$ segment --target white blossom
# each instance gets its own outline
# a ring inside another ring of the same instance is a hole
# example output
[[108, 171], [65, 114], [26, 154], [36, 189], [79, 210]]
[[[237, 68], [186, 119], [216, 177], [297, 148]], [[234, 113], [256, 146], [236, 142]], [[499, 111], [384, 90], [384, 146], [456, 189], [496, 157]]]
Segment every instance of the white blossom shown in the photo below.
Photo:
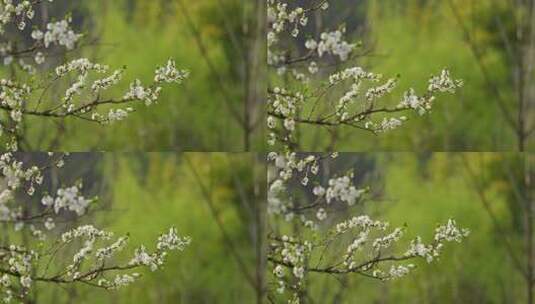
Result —
[[[70, 19], [60, 20], [62, 21], [48, 23], [46, 27], [46, 31], [44, 34], [44, 44], [47, 48], [53, 44], [57, 44], [61, 46], [65, 46], [69, 50], [74, 49], [75, 43], [83, 36], [75, 33], [70, 27]], [[34, 39], [36, 39], [41, 37], [39, 33], [36, 34]]]
[[177, 70], [175, 60], [169, 59], [166, 65], [157, 69], [155, 75], [154, 82], [180, 83], [189, 76], [189, 72], [185, 70]]

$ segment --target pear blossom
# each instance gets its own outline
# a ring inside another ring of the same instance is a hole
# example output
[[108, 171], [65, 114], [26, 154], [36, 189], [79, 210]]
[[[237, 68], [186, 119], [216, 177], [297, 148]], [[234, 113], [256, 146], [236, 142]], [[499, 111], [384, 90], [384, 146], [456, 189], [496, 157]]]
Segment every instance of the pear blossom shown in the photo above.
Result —
[[[353, 210], [354, 206], [361, 208], [368, 200], [370, 188], [360, 184], [355, 172], [331, 172], [332, 168], [321, 171], [317, 168], [325, 166], [338, 157], [338, 153], [326, 154], [288, 152], [269, 152], [268, 157], [268, 214], [272, 227], [268, 239], [269, 243], [268, 260], [274, 282], [273, 286], [274, 298], [281, 296], [291, 299], [294, 303], [299, 303], [299, 294], [305, 290], [310, 274], [359, 275], [384, 281], [396, 280], [408, 276], [415, 268], [414, 260], [422, 259], [428, 263], [436, 262], [443, 253], [447, 243], [459, 243], [469, 236], [469, 230], [458, 226], [455, 220], [451, 219], [435, 228], [433, 237], [426, 241], [418, 235], [404, 246], [408, 227], [392, 227], [389, 222], [373, 218], [361, 209]], [[290, 234], [284, 226], [277, 226], [278, 222], [288, 222], [290, 227], [295, 227]], [[329, 259], [322, 258], [329, 255]]]
[[[126, 68], [117, 69], [112, 73], [102, 77], [98, 74], [105, 74], [110, 69], [107, 65], [93, 62], [86, 58], [74, 58], [66, 62], [54, 63], [47, 58], [62, 58], [67, 52], [79, 49], [85, 39], [84, 35], [79, 33], [69, 16], [51, 21], [43, 25], [33, 20], [36, 6], [45, 5], [51, 1], [5, 0], [0, 5], [0, 35], [4, 36], [0, 48], [0, 60], [5, 65], [20, 69], [22, 73], [16, 73], [8, 79], [0, 79], [0, 103], [10, 122], [8, 128], [1, 127], [0, 136], [4, 138], [6, 151], [16, 151], [20, 149], [19, 145], [26, 137], [24, 123], [27, 116], [39, 117], [43, 119], [61, 119], [69, 117], [93, 122], [103, 125], [124, 120], [133, 109], [133, 104], [142, 103], [152, 106], [158, 99], [164, 84], [181, 84], [189, 75], [189, 71], [178, 69], [174, 60], [170, 58], [165, 65], [157, 67], [152, 81], [141, 86], [141, 80], [134, 81], [131, 86], [131, 90], [123, 96], [113, 96], [104, 92], [110, 88], [120, 84]], [[4, 32], [8, 25], [13, 25], [21, 31], [20, 35], [27, 35], [31, 42], [29, 46], [20, 45]], [[61, 89], [63, 98], [56, 98], [57, 89]], [[31, 31], [25, 31], [29, 26], [33, 27]], [[122, 109], [117, 106], [124, 103]], [[52, 86], [56, 90], [49, 90]], [[27, 61], [26, 56], [32, 59]], [[55, 75], [50, 74], [51, 69]]]
[[286, 0], [267, 0], [267, 22], [268, 68], [273, 72], [274, 80], [268, 89], [267, 117], [268, 123], [267, 141], [269, 146], [277, 146], [281, 151], [299, 148], [298, 127], [325, 129], [332, 133], [343, 127], [376, 134], [399, 129], [408, 119], [407, 113], [414, 112], [420, 116], [430, 112], [439, 94], [453, 94], [463, 85], [463, 81], [452, 77], [449, 69], [443, 69], [438, 76], [430, 76], [427, 85], [427, 91], [419, 94], [412, 88], [404, 92], [400, 102], [395, 106], [390, 105], [387, 98], [395, 95], [399, 76], [389, 78], [381, 84], [377, 84], [384, 78], [381, 74], [367, 71], [351, 59], [361, 46], [360, 42], [355, 42], [348, 39], [346, 26], [340, 26], [336, 29], [322, 28], [318, 29], [307, 26], [310, 15], [314, 13], [320, 14], [329, 8], [329, 1], [325, 0], [307, 3], [298, 3]]
[[[48, 194], [44, 193], [36, 202], [26, 199], [40, 192], [35, 191], [43, 184], [46, 176], [43, 171], [51, 168], [63, 166], [65, 154], [48, 154], [48, 162], [43, 168], [18, 160], [19, 154], [5, 153], [0, 155], [0, 174], [4, 183], [4, 189], [0, 191], [0, 223], [7, 229], [11, 229], [14, 235], [29, 232], [25, 234], [28, 238], [27, 247], [20, 245], [20, 238], [14, 238], [5, 245], [0, 247], [0, 301], [9, 302], [15, 297], [23, 302], [30, 301], [36, 284], [74, 284], [78, 282], [111, 290], [127, 287], [141, 277], [136, 269], [145, 267], [153, 271], [160, 269], [165, 263], [166, 257], [173, 252], [186, 250], [191, 241], [189, 237], [179, 235], [178, 230], [173, 227], [161, 234], [152, 245], [144, 245], [130, 252], [128, 235], [116, 237], [113, 232], [100, 229], [91, 224], [77, 224], [79, 218], [96, 202], [97, 198], [84, 195], [81, 181], [71, 186], [62, 186]], [[50, 260], [50, 251], [59, 254], [65, 259]], [[56, 232], [60, 232], [59, 237], [53, 242]]]

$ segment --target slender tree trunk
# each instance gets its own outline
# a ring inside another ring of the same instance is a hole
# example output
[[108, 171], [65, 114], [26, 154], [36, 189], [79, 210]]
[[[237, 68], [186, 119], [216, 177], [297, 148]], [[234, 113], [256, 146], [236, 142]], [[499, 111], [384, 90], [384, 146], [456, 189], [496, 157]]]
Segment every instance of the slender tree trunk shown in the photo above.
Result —
[[526, 242], [527, 252], [526, 256], [528, 269], [527, 276], [527, 293], [528, 303], [530, 304], [534, 303], [533, 289], [534, 285], [534, 273], [534, 261], [533, 226], [533, 220], [534, 204], [532, 200], [531, 176], [531, 172], [530, 155], [526, 153], [523, 156], [523, 168], [524, 174], [523, 178], [524, 190], [524, 196], [527, 212], [526, 216], [527, 224]]
[[[265, 230], [266, 222], [266, 206], [267, 204], [266, 197], [267, 199], [265, 174], [266, 170], [265, 163], [258, 164], [257, 154], [256, 153], [252, 155], [255, 172], [258, 166], [260, 170], [254, 173], [255, 182], [254, 183], [255, 187], [254, 191], [255, 191], [254, 211], [255, 215], [255, 244], [256, 266], [256, 303], [260, 304], [264, 302], [266, 289], [265, 278], [265, 271], [267, 258], [266, 255], [266, 228]], [[259, 176], [260, 173], [263, 176]]]
[[245, 61], [245, 98], [243, 106], [243, 113], [244, 145], [245, 151], [250, 151], [251, 147], [251, 137], [257, 124], [262, 118], [257, 112], [259, 105], [263, 103], [260, 101], [264, 98], [266, 90], [264, 87], [265, 71], [263, 68], [266, 62], [264, 49], [265, 27], [265, 0], [255, 0], [250, 8], [246, 7], [246, 11], [255, 18], [246, 17], [244, 27], [248, 43], [246, 44], [247, 49]]
[[[251, 147], [251, 136], [257, 124], [258, 120], [262, 120], [263, 115], [255, 115], [258, 107], [265, 95], [266, 90], [263, 85], [264, 81], [265, 71], [260, 68], [264, 66], [265, 60], [263, 48], [263, 43], [265, 35], [265, 0], [255, 0], [251, 9], [245, 8], [256, 17], [244, 20], [247, 27], [244, 32], [247, 33], [248, 41], [245, 66], [245, 97], [243, 108], [244, 124], [244, 145], [245, 151], [250, 151]], [[265, 186], [265, 176], [260, 177], [255, 173], [254, 231], [256, 264], [255, 270], [256, 292], [256, 303], [260, 304], [264, 302], [266, 289], [265, 282], [266, 253], [265, 246], [265, 238], [266, 194], [264, 190]], [[254, 163], [257, 164], [256, 154], [253, 153]], [[265, 172], [264, 169], [259, 172]]]

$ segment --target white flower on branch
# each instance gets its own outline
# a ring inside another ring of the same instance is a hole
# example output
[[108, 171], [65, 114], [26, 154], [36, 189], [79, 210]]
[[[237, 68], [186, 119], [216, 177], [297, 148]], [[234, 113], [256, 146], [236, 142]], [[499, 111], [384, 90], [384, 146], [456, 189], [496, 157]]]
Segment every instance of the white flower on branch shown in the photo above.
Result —
[[182, 238], [178, 236], [176, 228], [170, 228], [168, 232], [163, 234], [158, 238], [157, 245], [157, 249], [161, 251], [170, 250], [183, 250], [185, 246], [189, 245], [191, 239], [187, 238]]
[[[336, 275], [360, 275], [385, 281], [399, 279], [408, 275], [416, 266], [408, 261], [422, 259], [430, 263], [436, 261], [441, 254], [447, 242], [460, 242], [469, 235], [469, 231], [458, 226], [454, 220], [450, 219], [444, 224], [436, 227], [434, 237], [426, 244], [419, 235], [411, 241], [407, 249], [403, 243], [406, 227], [390, 227], [389, 222], [373, 219], [363, 211], [351, 217], [352, 207], [367, 200], [368, 187], [360, 187], [356, 182], [352, 171], [337, 176], [332, 172], [327, 176], [318, 176], [320, 163], [328, 163], [334, 156], [290, 152], [282, 153], [270, 152], [267, 157], [270, 163], [268, 178], [268, 215], [274, 217], [271, 223], [278, 223], [278, 217], [291, 223], [287, 226], [274, 226], [269, 234], [269, 247], [268, 256], [274, 280], [274, 290], [299, 304], [299, 294], [304, 291], [311, 273]], [[287, 227], [296, 227], [291, 234], [287, 232]], [[314, 183], [315, 187], [310, 187], [308, 183]], [[332, 214], [327, 222], [327, 214]], [[297, 195], [302, 190], [304, 195]]]
[[[142, 266], [154, 271], [160, 269], [165, 263], [166, 257], [173, 251], [182, 251], [192, 242], [189, 237], [180, 236], [174, 227], [159, 236], [150, 253], [143, 244], [131, 254], [124, 253], [128, 246], [128, 235], [115, 238], [113, 233], [88, 225], [73, 226], [71, 221], [65, 221], [66, 217], [59, 217], [58, 213], [63, 210], [72, 212], [73, 220], [84, 214], [96, 198], [86, 198], [82, 193], [81, 182], [74, 186], [62, 187], [56, 190], [54, 196], [45, 194], [39, 200], [38, 205], [32, 206], [32, 201], [24, 201], [28, 196], [34, 194], [34, 189], [43, 183], [43, 169], [18, 161], [15, 155], [7, 153], [0, 156], [0, 173], [5, 188], [0, 193], [0, 223], [15, 235], [25, 235], [27, 247], [17, 245], [18, 237], [13, 239], [12, 244], [0, 245], [0, 297], [4, 302], [16, 298], [24, 301], [31, 300], [32, 290], [36, 284], [73, 284], [79, 282], [106, 289], [116, 289], [130, 285], [141, 275], [133, 270]], [[63, 164], [64, 155], [49, 154], [50, 162], [44, 168], [56, 167]], [[57, 219], [62, 221], [61, 229], [66, 226], [68, 230], [63, 232], [57, 241], [46, 241], [54, 238], [58, 235], [48, 231], [61, 228], [56, 226]], [[50, 260], [50, 252], [54, 252], [72, 258]], [[56, 264], [49, 268], [51, 262]]]
[[144, 265], [149, 267], [151, 271], [153, 271], [157, 270], [159, 266], [158, 259], [155, 255], [150, 255], [152, 254], [147, 253], [146, 249], [143, 245], [135, 250], [135, 254], [131, 261], [130, 260], [129, 265]]
[[[374, 84], [381, 79], [382, 75], [369, 72], [358, 66], [352, 66], [351, 60], [360, 44], [347, 41], [345, 25], [335, 30], [320, 29], [318, 34], [316, 28], [307, 27], [308, 15], [329, 8], [328, 1], [323, 0], [306, 3], [307, 8], [287, 0], [268, 0], [268, 56], [267, 61], [268, 67], [274, 71], [273, 86], [268, 88], [268, 144], [272, 146], [279, 143], [284, 150], [294, 149], [300, 139], [296, 138], [298, 126], [323, 128], [336, 133], [337, 128], [350, 127], [375, 134], [395, 130], [402, 126], [408, 116], [394, 114], [414, 110], [419, 116], [429, 112], [438, 93], [455, 93], [458, 88], [462, 86], [462, 81], [452, 78], [449, 71], [445, 69], [437, 76], [433, 76], [429, 79], [426, 92], [418, 96], [413, 88], [404, 93], [401, 101], [395, 106], [391, 106], [386, 97], [393, 95], [398, 82], [397, 77], [389, 79], [381, 85]], [[312, 38], [302, 39], [306, 34]], [[334, 59], [338, 65], [331, 64]]]
[[331, 32], [325, 32], [321, 34], [320, 41], [317, 45], [318, 56], [321, 57], [325, 54], [331, 54], [339, 57], [342, 62], [348, 59], [349, 55], [354, 49], [356, 46], [355, 44], [351, 44], [346, 41], [342, 39], [343, 34], [345, 31], [345, 29], [341, 31], [339, 30]]
[[316, 218], [320, 221], [322, 221], [326, 219], [327, 217], [327, 213], [324, 208], [319, 208], [316, 214]]
[[389, 271], [390, 280], [391, 279], [395, 279], [403, 277], [409, 274], [410, 270], [414, 268], [414, 266], [413, 264], [409, 264], [405, 266], [403, 265], [396, 265], [398, 266], [392, 265]]
[[[83, 36], [75, 33], [70, 27], [71, 19], [66, 19], [60, 21], [47, 24], [47, 29], [44, 35], [44, 44], [46, 48], [53, 44], [57, 44], [61, 46], [65, 46], [68, 50], [72, 50], [75, 46], [75, 43]], [[41, 37], [41, 35], [37, 33], [36, 37]]]
[[20, 282], [22, 286], [26, 288], [30, 288], [31, 287], [32, 279], [28, 276], [23, 276], [20, 278]]
[[98, 249], [96, 252], [96, 256], [97, 260], [103, 260], [111, 257], [116, 253], [120, 251], [124, 248], [127, 243], [128, 237], [121, 237], [117, 239], [117, 241], [106, 247]]
[[154, 89], [144, 87], [139, 79], [137, 79], [130, 84], [130, 90], [123, 96], [123, 100], [139, 100], [144, 101], [147, 106], [155, 102], [159, 97], [160, 92], [162, 87], [157, 87], [153, 90]]
[[43, 53], [41, 52], [37, 52], [35, 55], [34, 59], [37, 64], [39, 65], [44, 63], [45, 61], [45, 57]]
[[166, 65], [158, 68], [155, 72], [155, 76], [154, 80], [155, 82], [178, 83], [182, 83], [182, 81], [188, 77], [189, 73], [187, 70], [177, 70], [175, 60], [169, 59]]
[[26, 18], [29, 20], [33, 19], [35, 12], [33, 8], [34, 3], [27, 0], [21, 1], [18, 4], [11, 0], [5, 0], [0, 5], [0, 33], [3, 33], [5, 30], [5, 26], [10, 23], [16, 23], [18, 29], [23, 31], [26, 26]]
[[37, 40], [42, 40], [44, 37], [44, 33], [42, 31], [38, 30], [33, 30], [35, 31], [32, 31], [31, 35], [32, 39]]
[[55, 225], [55, 223], [53, 219], [49, 217], [45, 220], [44, 225], [47, 230], [51, 230], [54, 229]]
[[125, 286], [129, 285], [134, 282], [137, 277], [139, 277], [139, 274], [135, 273], [131, 275], [126, 274], [122, 275], [117, 275], [114, 280], [113, 283], [113, 287], [111, 288], [116, 289]]
[[85, 58], [81, 58], [69, 62], [66, 64], [58, 66], [55, 71], [57, 76], [60, 77], [64, 76], [68, 73], [72, 71], [80, 71], [81, 75], [86, 76], [88, 72], [92, 70], [100, 73], [104, 73], [108, 70], [108, 66], [92, 63], [89, 59]]
[[354, 205], [357, 201], [366, 191], [363, 189], [358, 189], [352, 185], [350, 179], [353, 175], [346, 175], [346, 176], [335, 178], [329, 180], [329, 186], [326, 191], [326, 198], [327, 204], [334, 200], [338, 200], [346, 203], [350, 206]]
[[56, 199], [46, 194], [41, 200], [42, 204], [47, 207], [52, 207], [56, 214], [60, 212], [63, 209], [75, 212], [78, 215], [83, 215], [88, 207], [90, 203], [96, 201], [96, 198], [88, 199], [81, 195], [80, 194], [81, 185], [77, 185], [69, 187], [58, 189]]
[[133, 109], [131, 108], [126, 108], [126, 110], [120, 109], [115, 109], [117, 110], [111, 109], [110, 109], [108, 113], [108, 117], [107, 117], [109, 122], [119, 121], [123, 120], [128, 117], [128, 113], [133, 111]]
[[91, 90], [95, 93], [97, 93], [103, 90], [105, 90], [114, 85], [118, 84], [122, 77], [124, 70], [125, 69], [120, 69], [122, 70], [117, 70], [111, 75], [105, 78], [101, 79], [95, 80], [91, 87]]
[[[74, 58], [67, 62], [61, 62], [54, 70], [54, 76], [47, 72], [50, 66], [45, 64], [48, 58], [57, 56], [59, 51], [64, 53], [78, 49], [82, 46], [83, 35], [78, 33], [72, 26], [70, 16], [48, 23], [43, 27], [39, 24], [33, 24], [32, 19], [35, 13], [34, 7], [43, 1], [0, 1], [0, 34], [4, 38], [0, 44], [0, 58], [6, 65], [20, 73], [14, 73], [11, 79], [0, 79], [0, 109], [8, 114], [0, 127], [0, 137], [4, 135], [7, 151], [18, 151], [20, 142], [25, 143], [26, 130], [23, 126], [26, 117], [31, 116], [47, 119], [60, 119], [68, 117], [93, 122], [104, 125], [126, 119], [128, 113], [133, 112], [133, 105], [140, 102], [150, 105], [155, 103], [159, 98], [163, 84], [181, 84], [189, 75], [189, 71], [177, 69], [174, 59], [169, 59], [164, 66], [157, 67], [151, 84], [142, 85], [139, 79], [132, 83], [128, 92], [122, 96], [107, 96], [105, 91], [120, 83], [126, 68], [118, 69], [109, 75], [97, 78], [92, 74], [102, 74], [107, 72], [108, 66], [92, 62], [86, 58]], [[30, 33], [23, 32], [19, 35], [28, 35], [32, 45], [27, 45], [4, 34], [5, 27], [12, 24], [22, 30], [32, 24], [33, 29]], [[62, 99], [56, 99], [57, 90], [49, 90], [53, 88], [65, 88]], [[120, 109], [117, 105], [126, 105]], [[33, 59], [28, 62], [27, 57]], [[96, 79], [89, 83], [89, 79]]]

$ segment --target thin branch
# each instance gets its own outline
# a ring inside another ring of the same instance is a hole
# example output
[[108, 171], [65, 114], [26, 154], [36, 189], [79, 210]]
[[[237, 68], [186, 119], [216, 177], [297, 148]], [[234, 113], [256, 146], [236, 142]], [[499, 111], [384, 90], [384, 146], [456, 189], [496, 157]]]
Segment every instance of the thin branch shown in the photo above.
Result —
[[477, 178], [475, 173], [470, 166], [469, 162], [464, 154], [462, 154], [461, 157], [462, 162], [468, 174], [469, 180], [475, 189], [481, 203], [488, 214], [491, 220], [493, 225], [498, 232], [501, 236], [506, 249], [513, 262], [514, 267], [526, 278], [527, 274], [522, 265], [520, 261], [516, 256], [514, 249], [509, 241], [507, 232], [503, 229], [499, 222], [497, 217], [491, 207], [484, 190], [481, 185], [477, 182]]
[[205, 202], [209, 208], [210, 212], [216, 223], [221, 233], [223, 238], [223, 242], [236, 262], [239, 268], [246, 278], [248, 283], [254, 288], [256, 286], [255, 282], [242, 258], [237, 249], [237, 247], [234, 243], [232, 239], [226, 230], [223, 222], [219, 217], [212, 198], [211, 193], [207, 187], [203, 182], [201, 178], [194, 165], [190, 159], [188, 155], [184, 155], [186, 162], [194, 176], [195, 179], [200, 189]]

